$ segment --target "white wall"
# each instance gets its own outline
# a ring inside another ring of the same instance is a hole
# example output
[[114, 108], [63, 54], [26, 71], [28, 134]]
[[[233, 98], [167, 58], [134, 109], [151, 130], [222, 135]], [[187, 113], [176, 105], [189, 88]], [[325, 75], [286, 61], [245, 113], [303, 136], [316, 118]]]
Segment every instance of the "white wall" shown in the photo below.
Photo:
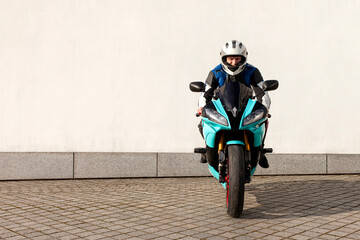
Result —
[[198, 95], [187, 90], [189, 82], [196, 80], [205, 80], [208, 73], [219, 61], [219, 51], [225, 41], [236, 39], [243, 41], [249, 52], [249, 62], [261, 69], [264, 79], [279, 79], [280, 89], [270, 93], [272, 100], [272, 116], [266, 145], [274, 148], [276, 153], [360, 153], [360, 115], [359, 111], [360, 67], [360, 1], [356, 0], [287, 0], [220, 1], [212, 0], [52, 0], [0, 0], [0, 151], [13, 151], [155, 152], [192, 152], [193, 147], [204, 145], [197, 128], [199, 120], [195, 115]]

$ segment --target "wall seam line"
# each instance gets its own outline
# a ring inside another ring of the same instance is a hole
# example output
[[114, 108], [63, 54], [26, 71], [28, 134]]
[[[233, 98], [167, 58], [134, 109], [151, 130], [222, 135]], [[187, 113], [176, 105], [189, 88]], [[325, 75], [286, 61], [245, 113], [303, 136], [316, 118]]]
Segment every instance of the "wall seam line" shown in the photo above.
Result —
[[326, 154], [326, 174], [330, 174], [328, 172], [328, 154]]
[[156, 177], [160, 177], [158, 176], [159, 164], [159, 153], [156, 153]]
[[75, 152], [73, 152], [73, 179], [75, 179]]

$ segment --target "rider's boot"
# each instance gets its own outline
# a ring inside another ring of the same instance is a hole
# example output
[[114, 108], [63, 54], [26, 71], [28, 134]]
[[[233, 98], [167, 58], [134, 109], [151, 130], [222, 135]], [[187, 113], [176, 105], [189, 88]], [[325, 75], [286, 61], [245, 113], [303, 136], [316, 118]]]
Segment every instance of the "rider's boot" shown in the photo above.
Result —
[[206, 154], [206, 148], [195, 148], [194, 151], [194, 153], [201, 153], [201, 157], [200, 162], [203, 163], [207, 163]]
[[269, 168], [269, 164], [267, 159], [265, 155], [267, 153], [272, 153], [273, 151], [273, 149], [271, 148], [262, 148], [261, 150], [259, 164], [262, 168]]
[[206, 154], [205, 153], [201, 153], [201, 157], [200, 162], [203, 163], [207, 163]]
[[269, 168], [269, 164], [267, 159], [265, 155], [265, 154], [262, 153], [260, 157], [259, 164], [262, 168]]

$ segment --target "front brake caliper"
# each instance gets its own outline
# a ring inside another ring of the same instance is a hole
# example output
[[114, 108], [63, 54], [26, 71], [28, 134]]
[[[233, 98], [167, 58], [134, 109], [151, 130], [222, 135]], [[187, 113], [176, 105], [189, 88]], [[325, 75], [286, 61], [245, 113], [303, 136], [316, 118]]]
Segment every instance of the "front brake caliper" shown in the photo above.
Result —
[[226, 171], [226, 157], [224, 151], [219, 151], [219, 164], [218, 168], [219, 176], [219, 182], [221, 183], [225, 183]]

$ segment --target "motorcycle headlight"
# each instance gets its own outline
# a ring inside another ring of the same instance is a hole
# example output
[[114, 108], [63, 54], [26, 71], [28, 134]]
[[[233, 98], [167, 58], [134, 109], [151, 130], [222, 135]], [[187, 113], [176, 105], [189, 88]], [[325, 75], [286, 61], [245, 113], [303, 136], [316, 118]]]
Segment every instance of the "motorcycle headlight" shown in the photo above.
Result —
[[245, 126], [251, 124], [260, 120], [263, 118], [265, 118], [267, 113], [266, 109], [258, 109], [253, 112], [252, 112], [244, 119], [243, 124]]
[[215, 110], [214, 110], [210, 108], [205, 108], [204, 106], [203, 111], [203, 116], [214, 122], [225, 126], [229, 126], [227, 119], [222, 115]]

